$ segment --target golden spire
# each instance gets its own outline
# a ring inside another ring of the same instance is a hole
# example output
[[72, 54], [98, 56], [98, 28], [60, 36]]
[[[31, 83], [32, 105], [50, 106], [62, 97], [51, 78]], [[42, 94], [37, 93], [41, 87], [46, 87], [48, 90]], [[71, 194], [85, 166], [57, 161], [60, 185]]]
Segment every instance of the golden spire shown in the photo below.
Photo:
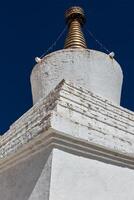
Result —
[[68, 33], [67, 37], [65, 41], [65, 45], [64, 48], [87, 48], [86, 42], [83, 34], [81, 28], [84, 25], [85, 21], [85, 17], [83, 9], [79, 7], [72, 7], [66, 11], [65, 15], [66, 21], [68, 25], [69, 30]]

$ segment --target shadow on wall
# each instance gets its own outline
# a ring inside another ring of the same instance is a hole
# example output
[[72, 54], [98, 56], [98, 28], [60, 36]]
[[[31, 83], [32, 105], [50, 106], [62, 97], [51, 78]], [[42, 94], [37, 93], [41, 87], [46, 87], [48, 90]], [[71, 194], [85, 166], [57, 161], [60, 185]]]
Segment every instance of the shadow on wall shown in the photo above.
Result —
[[[0, 175], [0, 200], [26, 200], [31, 199], [31, 195], [32, 191], [34, 194], [34, 188], [36, 191], [36, 187], [38, 187], [38, 182], [41, 176], [44, 181], [45, 179], [49, 180], [50, 175], [49, 171], [51, 162], [51, 150], [46, 151], [46, 150], [43, 151], [33, 156], [29, 159], [22, 163], [17, 164], [16, 166], [7, 170]], [[44, 195], [48, 196], [48, 192], [49, 182], [48, 180], [48, 185], [43, 185], [44, 189]], [[37, 199], [36, 195], [35, 197], [32, 197], [32, 200]], [[46, 172], [47, 170], [47, 174], [43, 173], [44, 171], [44, 167]], [[48, 170], [45, 169], [48, 168]]]

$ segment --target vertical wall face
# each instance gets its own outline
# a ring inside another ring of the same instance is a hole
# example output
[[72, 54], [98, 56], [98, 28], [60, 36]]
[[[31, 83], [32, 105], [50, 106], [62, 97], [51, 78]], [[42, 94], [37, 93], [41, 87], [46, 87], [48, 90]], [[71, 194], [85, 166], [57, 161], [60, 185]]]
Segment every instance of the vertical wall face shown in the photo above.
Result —
[[134, 192], [133, 188], [134, 184], [134, 174], [133, 170], [127, 168], [123, 168], [118, 166], [82, 157], [78, 155], [75, 155], [58, 150], [55, 149], [53, 155], [52, 169], [51, 186], [50, 200], [69, 200], [67, 199], [80, 200], [85, 199], [98, 200], [102, 199], [105, 200], [134, 200]]
[[[32, 200], [30, 199], [35, 200], [33, 199], [40, 200], [48, 200], [49, 198], [49, 191], [51, 163], [51, 153], [46, 151], [37, 154], [33, 156], [29, 159], [27, 159], [21, 163], [16, 165], [17, 166], [12, 167], [4, 172], [0, 175], [0, 200]], [[43, 186], [43, 190], [41, 189]]]
[[121, 94], [122, 82], [123, 77], [121, 69], [118, 63], [113, 59], [112, 59], [107, 55], [103, 53], [96, 51], [84, 49], [85, 50], [79, 49], [67, 49], [52, 53], [45, 57], [42, 62], [35, 66], [32, 72], [31, 77], [31, 81], [33, 100], [34, 105], [40, 98], [47, 96], [52, 89], [63, 79], [69, 80], [78, 85], [82, 87], [111, 101], [117, 104], [120, 104], [120, 98]]

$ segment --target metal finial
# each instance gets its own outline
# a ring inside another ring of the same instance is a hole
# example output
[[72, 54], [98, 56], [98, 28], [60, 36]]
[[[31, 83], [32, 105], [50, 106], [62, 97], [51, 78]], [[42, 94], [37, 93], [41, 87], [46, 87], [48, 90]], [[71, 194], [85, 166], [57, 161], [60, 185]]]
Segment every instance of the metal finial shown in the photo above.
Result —
[[81, 28], [84, 25], [85, 21], [85, 17], [83, 9], [80, 7], [72, 7], [68, 9], [65, 14], [66, 21], [68, 25], [69, 30], [68, 33], [67, 37], [65, 41], [65, 45], [64, 48], [87, 48], [86, 42], [83, 34]]

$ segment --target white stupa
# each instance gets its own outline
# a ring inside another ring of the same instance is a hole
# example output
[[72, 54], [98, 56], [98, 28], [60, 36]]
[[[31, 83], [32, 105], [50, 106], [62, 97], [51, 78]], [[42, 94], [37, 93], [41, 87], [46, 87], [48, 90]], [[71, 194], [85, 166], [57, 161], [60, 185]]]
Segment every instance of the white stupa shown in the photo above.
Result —
[[72, 7], [65, 13], [69, 31], [65, 43], [65, 49], [54, 52], [46, 56], [42, 59], [36, 59], [37, 63], [32, 72], [31, 77], [31, 81], [33, 100], [34, 106], [12, 125], [5, 135], [0, 137], [0, 158], [0, 200], [81, 200], [85, 199], [96, 200], [134, 200], [134, 121], [134, 113], [120, 106], [120, 101], [122, 82], [123, 77], [120, 65], [113, 59], [113, 57], [98, 51], [88, 49], [81, 29], [85, 21], [84, 11], [79, 7]]
[[57, 84], [63, 79], [69, 80], [75, 84], [82, 87], [111, 101], [117, 104], [120, 104], [120, 100], [122, 83], [122, 79], [123, 77], [121, 68], [119, 64], [110, 56], [104, 53], [97, 51], [89, 49], [87, 47], [85, 39], [81, 30], [81, 26], [84, 25], [85, 19], [83, 10], [75, 7], [70, 9], [66, 12], [66, 19], [69, 29], [65, 44], [65, 48], [62, 50], [54, 52], [44, 57], [41, 62], [38, 63], [34, 68], [31, 75], [31, 82], [33, 98], [34, 105], [41, 98], [48, 95], [52, 89], [54, 89]]

